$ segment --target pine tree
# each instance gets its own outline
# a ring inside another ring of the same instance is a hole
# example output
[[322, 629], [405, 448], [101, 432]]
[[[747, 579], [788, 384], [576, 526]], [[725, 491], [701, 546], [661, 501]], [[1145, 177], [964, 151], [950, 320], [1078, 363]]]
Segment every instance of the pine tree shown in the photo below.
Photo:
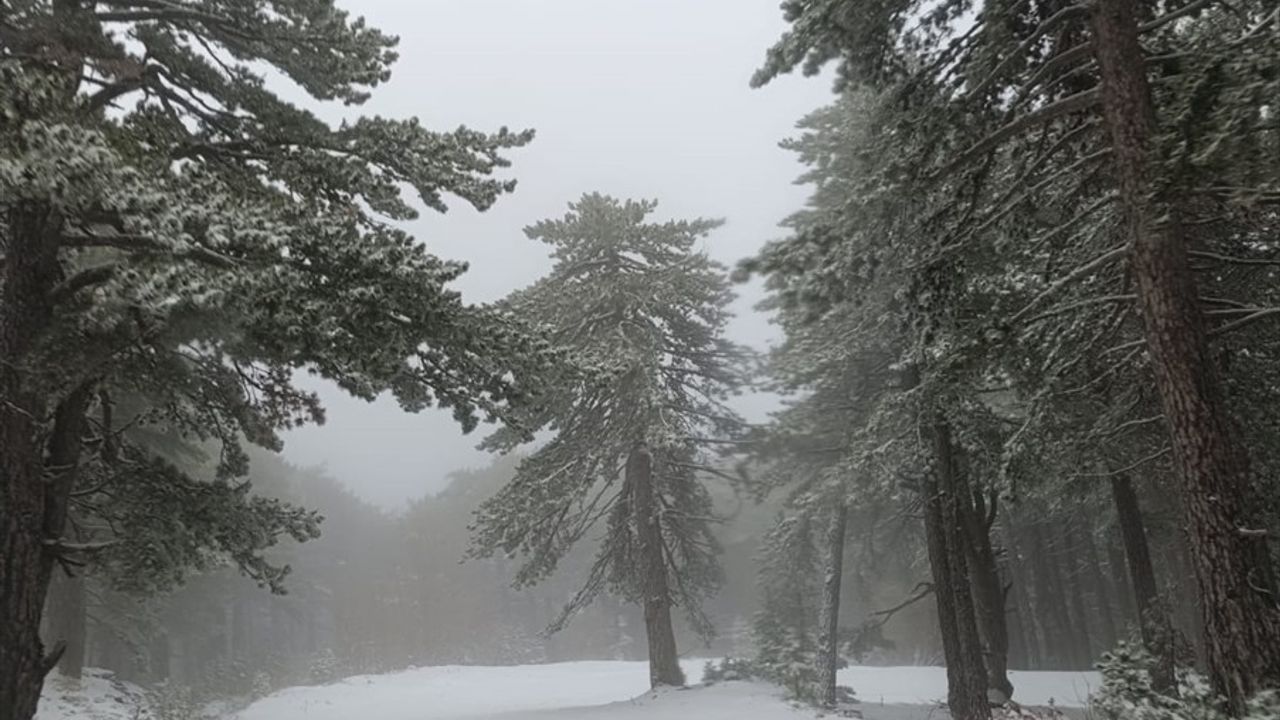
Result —
[[775, 525], [761, 540], [760, 572], [761, 608], [753, 620], [753, 637], [756, 649], [755, 664], [766, 677], [784, 686], [794, 698], [810, 702], [818, 702], [819, 657], [818, 632], [819, 608], [815, 600], [820, 594], [818, 579], [821, 575], [813, 527], [805, 513], [779, 517]]
[[[733, 477], [718, 469], [711, 448], [735, 438], [742, 425], [723, 400], [743, 379], [743, 352], [722, 337], [731, 295], [724, 269], [695, 248], [696, 242], [720, 224], [709, 220], [650, 222], [657, 204], [590, 194], [572, 204], [564, 218], [542, 221], [526, 229], [528, 237], [550, 244], [555, 265], [548, 276], [509, 298], [511, 310], [541, 324], [552, 345], [564, 349], [583, 372], [563, 382], [543, 408], [523, 421], [522, 428], [548, 428], [556, 435], [519, 465], [515, 479], [477, 512], [474, 554], [519, 553], [527, 557], [515, 580], [521, 586], [539, 582], [555, 571], [558, 561], [595, 526], [606, 528], [586, 583], [551, 628], [557, 629], [605, 589], [644, 607], [652, 685], [681, 685], [684, 681], [676, 653], [670, 608], [681, 605], [701, 633], [712, 631], [699, 606], [720, 582], [712, 504], [703, 479], [709, 476]], [[506, 430], [487, 440], [489, 448], [509, 449], [523, 439]]]
[[[996, 0], [979, 4], [950, 0], [921, 13], [918, 2], [798, 1], [783, 4], [792, 27], [770, 51], [756, 84], [801, 66], [809, 73], [837, 60], [842, 88], [868, 84], [889, 92], [933, 137], [934, 152], [908, 169], [956, 206], [941, 249], [968, 264], [999, 235], [1011, 213], [1026, 212], [1032, 223], [1011, 227], [1020, 242], [1006, 246], [1012, 254], [1039, 255], [1038, 261], [1005, 276], [1013, 290], [1041, 275], [1044, 288], [1023, 305], [997, 303], [995, 333], [1019, 333], [1050, 316], [1076, 312], [1070, 320], [1088, 328], [1084, 315], [1107, 318], [1093, 328], [1092, 343], [1045, 346], [1045, 354], [1064, 364], [1097, 357], [1108, 364], [1093, 381], [1136, 367], [1149, 371], [1139, 386], [1154, 386], [1168, 449], [1177, 469], [1192, 545], [1213, 683], [1239, 713], [1249, 693], [1280, 682], [1280, 616], [1270, 598], [1268, 558], [1257, 540], [1266, 505], [1230, 406], [1223, 397], [1220, 339], [1269, 316], [1260, 307], [1205, 292], [1264, 246], [1243, 247], [1237, 242], [1259, 224], [1275, 226], [1269, 210], [1255, 216], [1247, 209], [1274, 202], [1276, 133], [1265, 118], [1277, 90], [1278, 20], [1268, 2], [1233, 4], [1231, 8], [1203, 2], [1033, 4]], [[1136, 340], [1106, 347], [1119, 331], [1136, 330]]]
[[[187, 438], [222, 443], [219, 477], [229, 480], [245, 471], [241, 440], [276, 449], [278, 429], [323, 418], [316, 397], [293, 386], [294, 371], [311, 371], [366, 399], [390, 390], [408, 410], [444, 405], [468, 428], [529, 398], [548, 357], [503, 311], [467, 305], [446, 285], [465, 269], [432, 256], [393, 223], [415, 216], [402, 187], [436, 210], [453, 194], [483, 210], [513, 185], [490, 175], [507, 164], [501, 153], [529, 141], [530, 133], [431, 132], [412, 119], [360, 118], [332, 127], [268, 89], [262, 70], [269, 67], [318, 100], [358, 105], [389, 75], [396, 41], [322, 0], [175, 3], [18, 0], [6, 3], [0, 29], [0, 493], [0, 720], [28, 720], [34, 713], [43, 677], [57, 656], [45, 654], [37, 633], [54, 564], [89, 550], [65, 536], [72, 489], [106, 468], [130, 466], [160, 482], [177, 481], [174, 472], [120, 435], [137, 423], [162, 425]], [[145, 399], [143, 412], [126, 418], [111, 409], [124, 394]]]

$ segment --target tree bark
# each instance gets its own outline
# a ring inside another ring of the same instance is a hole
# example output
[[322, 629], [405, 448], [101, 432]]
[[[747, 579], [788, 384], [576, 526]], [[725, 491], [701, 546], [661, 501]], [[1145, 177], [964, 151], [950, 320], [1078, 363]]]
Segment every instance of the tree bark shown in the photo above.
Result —
[[1005, 587], [1001, 578], [991, 535], [998, 510], [998, 500], [994, 492], [987, 498], [976, 488], [969, 492], [964, 486], [969, 482], [962, 469], [957, 474], [958, 495], [962, 517], [970, 580], [984, 651], [984, 657], [988, 680], [988, 697], [994, 704], [1003, 704], [1012, 699], [1014, 688], [1008, 677], [1009, 637]]
[[1260, 586], [1269, 570], [1265, 540], [1240, 532], [1258, 527], [1250, 523], [1259, 504], [1246, 452], [1231, 429], [1215, 365], [1209, 357], [1207, 335], [1175, 203], [1161, 202], [1153, 178], [1156, 165], [1149, 157], [1155, 119], [1136, 17], [1138, 5], [1130, 0], [1097, 0], [1089, 5], [1096, 58], [1100, 69], [1104, 121], [1111, 140], [1113, 162], [1119, 181], [1121, 202], [1131, 243], [1130, 260], [1145, 328], [1145, 337], [1173, 447], [1173, 456], [1182, 485], [1184, 512], [1189, 530], [1204, 623], [1204, 641], [1211, 679], [1235, 715], [1242, 714], [1247, 697], [1264, 688], [1280, 685], [1280, 616], [1269, 587]]
[[955, 492], [955, 460], [949, 427], [943, 418], [935, 416], [929, 419], [926, 426], [934, 456], [935, 469], [925, 478], [925, 529], [948, 680], [948, 707], [953, 720], [990, 720], [990, 709], [986, 694], [987, 678], [969, 585], [957, 496]]
[[1057, 578], [1057, 557], [1047, 542], [1039, 521], [1032, 521], [1029, 526], [1032, 545], [1030, 555], [1035, 576], [1035, 589], [1037, 601], [1037, 610], [1041, 615], [1044, 628], [1045, 651], [1051, 670], [1069, 670], [1074, 661], [1074, 643], [1070, 633], [1070, 621], [1062, 591]]
[[1072, 636], [1075, 641], [1075, 670], [1087, 670], [1092, 666], [1093, 654], [1092, 641], [1087, 609], [1083, 594], [1083, 569], [1080, 563], [1080, 547], [1077, 541], [1078, 535], [1075, 530], [1072, 518], [1065, 518], [1065, 529], [1059, 551], [1058, 567], [1063, 568], [1066, 582], [1062, 584], [1064, 589], [1068, 588], [1069, 610], [1071, 617]]
[[1091, 528], [1086, 527], [1079, 535], [1083, 543], [1092, 581], [1092, 592], [1097, 608], [1097, 615], [1100, 621], [1101, 643], [1106, 648], [1114, 647], [1119, 639], [1109, 584], [1104, 572], [1102, 563]]
[[656, 688], [663, 685], [684, 686], [685, 679], [679, 663], [671, 615], [671, 604], [667, 570], [660, 519], [658, 514], [653, 479], [651, 453], [646, 445], [641, 444], [629, 454], [626, 469], [626, 480], [633, 492], [635, 519], [642, 573], [643, 608], [648, 642], [650, 676], [651, 686]]
[[1133, 623], [1136, 628], [1139, 621], [1137, 608], [1125, 554], [1123, 534], [1118, 520], [1114, 526], [1114, 531], [1108, 531], [1106, 541], [1108, 579], [1110, 578], [1113, 595], [1117, 598], [1121, 621], [1118, 630], [1122, 636], [1127, 634], [1126, 624]]
[[1152, 680], [1157, 689], [1165, 690], [1174, 687], [1174, 661], [1169, 640], [1172, 633], [1172, 625], [1166, 608], [1160, 598], [1143, 519], [1136, 491], [1129, 476], [1125, 474], [1111, 475], [1112, 495], [1116, 510], [1129, 573], [1131, 589], [1135, 601], [1140, 635], [1149, 653], [1158, 660]]
[[1022, 542], [1017, 522], [1011, 512], [1002, 514], [1005, 543], [1007, 548], [1007, 564], [1012, 581], [1011, 596], [1017, 610], [1018, 623], [1025, 658], [1023, 669], [1036, 670], [1043, 669], [1044, 665], [1036, 614], [1033, 609], [1030, 591], [1033, 576], [1022, 550]]
[[[52, 318], [50, 291], [61, 275], [56, 253], [62, 218], [41, 204], [26, 203], [9, 211], [8, 218], [0, 313], [0, 501], [0, 720], [29, 720], [34, 716], [44, 677], [57, 661], [58, 650], [46, 657], [39, 630], [57, 548], [47, 543], [61, 538], [70, 486], [74, 481], [86, 396], [82, 392], [57, 405], [52, 429], [47, 419], [53, 404], [32, 382], [27, 367], [34, 349], [47, 330]], [[51, 474], [46, 478], [46, 453]]]
[[84, 578], [80, 576], [69, 576], [56, 572], [50, 586], [46, 611], [48, 616], [48, 639], [54, 645], [63, 643], [65, 648], [56, 666], [64, 677], [80, 678], [84, 663], [86, 634], [86, 610]]
[[837, 704], [837, 672], [839, 663], [838, 640], [840, 598], [843, 575], [844, 549], [848, 510], [844, 503], [839, 503], [833, 511], [827, 535], [827, 569], [824, 580], [821, 613], [820, 664], [818, 670], [819, 699], [822, 707], [835, 708]]

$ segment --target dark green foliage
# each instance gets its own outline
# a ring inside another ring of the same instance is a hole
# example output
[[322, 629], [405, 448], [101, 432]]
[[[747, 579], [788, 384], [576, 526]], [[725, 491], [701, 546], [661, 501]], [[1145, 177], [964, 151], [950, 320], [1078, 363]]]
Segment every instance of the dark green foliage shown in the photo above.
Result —
[[816, 701], [817, 666], [818, 600], [821, 595], [821, 572], [812, 524], [806, 516], [780, 516], [776, 525], [763, 539], [760, 576], [761, 608], [753, 622], [753, 635], [757, 653], [753, 662], [762, 675], [784, 686], [797, 700]]
[[[723, 338], [730, 292], [724, 270], [695, 247], [696, 242], [720, 223], [710, 220], [651, 222], [655, 203], [617, 200], [601, 195], [586, 195], [562, 219], [542, 221], [525, 230], [529, 237], [551, 245], [555, 265], [550, 275], [507, 301], [511, 309], [539, 324], [552, 343], [567, 350], [580, 372], [561, 381], [554, 396], [537, 412], [522, 419], [521, 428], [550, 430], [556, 435], [519, 464], [514, 480], [477, 512], [473, 556], [488, 557], [499, 551], [527, 558], [516, 577], [517, 586], [540, 582], [550, 575], [566, 552], [597, 526], [605, 527], [596, 561], [580, 593], [570, 601], [556, 628], [605, 589], [631, 601], [639, 601], [642, 582], [630, 489], [620, 480], [623, 464], [639, 442], [646, 443], [653, 454], [655, 489], [672, 601], [684, 608], [704, 634], [712, 631], [699, 606], [719, 584], [718, 545], [710, 530], [715, 518], [704, 477], [722, 474], [707, 447], [740, 431], [740, 421], [723, 401], [742, 382], [744, 354]], [[485, 442], [492, 449], [510, 449], [524, 438], [503, 429]]]

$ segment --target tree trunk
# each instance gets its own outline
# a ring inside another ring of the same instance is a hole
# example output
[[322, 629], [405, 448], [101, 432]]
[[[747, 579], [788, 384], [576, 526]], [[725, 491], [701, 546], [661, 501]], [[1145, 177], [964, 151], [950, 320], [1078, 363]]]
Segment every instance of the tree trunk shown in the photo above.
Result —
[[1111, 139], [1112, 154], [1131, 243], [1130, 261], [1144, 323], [1146, 342], [1172, 441], [1174, 459], [1183, 488], [1183, 500], [1204, 621], [1204, 639], [1210, 675], [1216, 689], [1225, 696], [1233, 714], [1242, 714], [1247, 698], [1263, 688], [1280, 685], [1280, 615], [1269, 589], [1259, 583], [1270, 574], [1265, 539], [1240, 532], [1258, 527], [1250, 522], [1259, 506], [1246, 452], [1230, 427], [1215, 366], [1209, 357], [1207, 336], [1175, 204], [1153, 197], [1158, 187], [1152, 180], [1154, 163], [1148, 157], [1154, 118], [1136, 14], [1138, 4], [1127, 0], [1097, 0], [1089, 5], [1095, 51], [1101, 78], [1104, 121]]
[[1074, 662], [1074, 641], [1071, 635], [1070, 622], [1063, 591], [1059, 582], [1056, 554], [1045, 538], [1045, 533], [1039, 521], [1033, 521], [1029, 524], [1032, 543], [1031, 557], [1035, 574], [1037, 609], [1042, 615], [1046, 652], [1051, 664], [1051, 669], [1060, 670], [1070, 669]]
[[86, 612], [84, 578], [80, 576], [72, 577], [56, 572], [50, 586], [47, 604], [48, 626], [47, 637], [54, 646], [62, 642], [65, 648], [56, 666], [64, 677], [80, 678], [84, 663], [86, 632]]
[[1012, 512], [1005, 512], [1003, 518], [1003, 526], [1010, 576], [1013, 580], [1011, 594], [1016, 607], [1025, 658], [1023, 669], [1032, 670], [1044, 669], [1043, 653], [1040, 641], [1036, 614], [1033, 610], [1030, 589], [1033, 577], [1028, 561], [1023, 552], [1019, 528]]
[[[62, 275], [56, 254], [62, 221], [57, 214], [37, 204], [26, 204], [9, 211], [0, 306], [0, 559], [0, 720], [28, 720], [34, 716], [44, 677], [57, 661], [60, 649], [46, 656], [40, 636], [41, 619], [58, 548], [50, 543], [61, 539], [70, 490], [75, 481], [84, 415], [89, 400], [88, 387], [84, 385], [58, 404], [34, 388], [27, 367], [52, 318], [51, 290]], [[47, 419], [53, 409], [52, 427]]]
[[1005, 588], [999, 572], [995, 549], [991, 541], [991, 533], [998, 511], [998, 499], [994, 492], [986, 499], [979, 490], [966, 491], [967, 479], [960, 470], [956, 481], [965, 536], [969, 577], [983, 643], [985, 663], [988, 679], [988, 697], [993, 704], [1003, 704], [1012, 699], [1014, 689], [1008, 675], [1009, 638]]
[[1109, 584], [1104, 572], [1102, 563], [1091, 528], [1086, 527], [1080, 534], [1085, 550], [1086, 561], [1089, 567], [1092, 584], [1092, 592], [1097, 608], [1097, 616], [1100, 622], [1101, 642], [1104, 647], [1110, 648], [1115, 646], [1119, 638]]
[[840, 598], [843, 575], [844, 546], [848, 511], [844, 504], [840, 503], [833, 512], [827, 535], [828, 561], [824, 580], [821, 613], [820, 663], [818, 670], [819, 699], [822, 707], [835, 708], [837, 704], [837, 672], [839, 663], [838, 638]]
[[1171, 645], [1172, 625], [1166, 608], [1160, 598], [1143, 519], [1136, 491], [1129, 476], [1125, 474], [1111, 475], [1111, 487], [1129, 572], [1131, 587], [1136, 606], [1140, 634], [1147, 650], [1158, 660], [1152, 680], [1157, 689], [1165, 690], [1174, 687], [1174, 662]]
[[1079, 562], [1080, 550], [1072, 518], [1065, 518], [1065, 533], [1060, 547], [1058, 567], [1065, 569], [1064, 575], [1065, 579], [1064, 588], [1068, 588], [1069, 610], [1072, 620], [1072, 636], [1075, 640], [1075, 670], [1086, 670], [1092, 667], [1093, 653], [1088, 615], [1083, 593], [1083, 570]]
[[990, 709], [986, 695], [987, 679], [969, 586], [957, 496], [955, 492], [955, 461], [949, 427], [941, 416], [928, 420], [927, 428], [934, 454], [935, 470], [927, 475], [925, 481], [925, 529], [948, 680], [948, 707], [953, 720], [990, 720]]
[[1127, 634], [1126, 624], [1133, 623], [1136, 628], [1139, 622], [1136, 602], [1125, 556], [1123, 533], [1117, 520], [1114, 526], [1114, 531], [1108, 531], [1106, 541], [1108, 575], [1114, 595], [1117, 599], [1121, 622], [1118, 629], [1122, 636]]
[[628, 457], [626, 469], [626, 480], [633, 492], [636, 529], [643, 574], [643, 605], [648, 643], [651, 686], [684, 686], [685, 679], [679, 664], [670, 607], [671, 603], [663, 539], [652, 476], [652, 456], [647, 446], [641, 443]]

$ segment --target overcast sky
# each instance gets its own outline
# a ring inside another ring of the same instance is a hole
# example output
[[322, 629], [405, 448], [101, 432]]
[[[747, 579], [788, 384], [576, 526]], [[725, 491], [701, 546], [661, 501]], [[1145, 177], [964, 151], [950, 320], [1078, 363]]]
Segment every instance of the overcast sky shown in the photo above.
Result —
[[[720, 217], [728, 222], [706, 242], [709, 253], [731, 264], [780, 234], [776, 224], [804, 202], [806, 190], [792, 183], [802, 168], [776, 144], [792, 134], [796, 120], [831, 99], [827, 80], [787, 77], [764, 89], [751, 90], [746, 81], [784, 26], [776, 0], [348, 0], [346, 5], [377, 27], [400, 36], [400, 58], [390, 83], [378, 89], [360, 112], [398, 117], [417, 115], [429, 126], [444, 130], [463, 124], [479, 129], [535, 128], [535, 142], [510, 155], [518, 188], [483, 214], [455, 199], [446, 215], [427, 213], [409, 228], [436, 255], [470, 262], [470, 271], [456, 284], [467, 300], [491, 301], [535, 280], [549, 268], [544, 246], [524, 238], [521, 228], [544, 217], [563, 215], [570, 201], [591, 190], [622, 197], [657, 199], [662, 217]], [[285, 456], [296, 464], [321, 465], [362, 497], [389, 508], [442, 488], [450, 471], [487, 464], [486, 455], [473, 449], [485, 430], [464, 436], [445, 412], [404, 415], [390, 398], [368, 404], [316, 382], [327, 407], [328, 423], [287, 434]], [[767, 320], [750, 309], [758, 294], [750, 287], [741, 289], [733, 338], [762, 348], [773, 334]], [[738, 405], [757, 416], [768, 400], [745, 398]]]

